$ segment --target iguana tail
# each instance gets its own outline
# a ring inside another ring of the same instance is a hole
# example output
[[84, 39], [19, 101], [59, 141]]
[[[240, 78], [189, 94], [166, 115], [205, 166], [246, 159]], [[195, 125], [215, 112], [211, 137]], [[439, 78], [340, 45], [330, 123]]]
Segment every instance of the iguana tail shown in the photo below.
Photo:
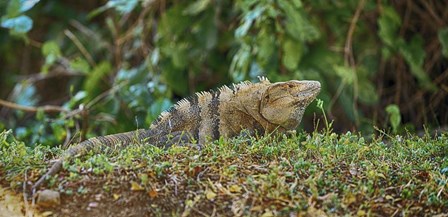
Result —
[[141, 129], [134, 131], [104, 136], [100, 136], [89, 139], [82, 142], [76, 145], [72, 146], [67, 150], [65, 152], [62, 157], [57, 160], [47, 172], [47, 173], [40, 178], [32, 187], [33, 194], [45, 181], [49, 177], [56, 174], [62, 169], [63, 161], [72, 159], [76, 156], [83, 155], [96, 148], [107, 147], [105, 146], [111, 147], [119, 144], [125, 146], [132, 144], [139, 144], [143, 142], [152, 136], [151, 130], [145, 130]]

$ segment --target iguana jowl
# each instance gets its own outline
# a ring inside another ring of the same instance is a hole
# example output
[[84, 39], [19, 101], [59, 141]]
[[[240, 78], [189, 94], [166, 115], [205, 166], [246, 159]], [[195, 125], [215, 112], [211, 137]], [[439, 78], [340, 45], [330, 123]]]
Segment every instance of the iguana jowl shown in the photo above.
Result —
[[33, 190], [40, 186], [48, 176], [54, 175], [61, 169], [63, 161], [85, 153], [97, 146], [128, 145], [134, 143], [146, 143], [161, 147], [168, 147], [174, 144], [189, 144], [193, 138], [200, 144], [215, 140], [222, 136], [226, 138], [237, 136], [243, 131], [251, 135], [269, 133], [276, 131], [280, 133], [296, 129], [300, 123], [306, 107], [314, 100], [320, 91], [320, 83], [316, 81], [299, 81], [293, 80], [285, 82], [270, 83], [266, 78], [261, 77], [259, 83], [243, 82], [239, 84], [234, 84], [232, 88], [225, 86], [215, 91], [198, 93], [191, 97], [180, 101], [169, 110], [162, 113], [154, 123], [147, 129], [141, 129], [129, 132], [91, 138], [69, 148], [54, 164], [46, 174], [35, 183]]

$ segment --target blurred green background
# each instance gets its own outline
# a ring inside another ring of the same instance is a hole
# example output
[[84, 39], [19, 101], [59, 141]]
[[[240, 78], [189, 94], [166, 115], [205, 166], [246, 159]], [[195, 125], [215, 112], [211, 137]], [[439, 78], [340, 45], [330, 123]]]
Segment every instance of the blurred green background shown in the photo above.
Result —
[[[448, 117], [448, 1], [430, 0], [405, 0], [401, 1], [371, 0], [203, 0], [180, 1], [160, 0], [95, 0], [81, 2], [74, 0], [7, 0], [0, 2], [1, 25], [0, 30], [0, 99], [16, 104], [0, 104], [0, 129], [13, 129], [16, 136], [32, 146], [37, 144], [54, 145], [78, 141], [87, 137], [131, 130], [148, 127], [158, 114], [180, 99], [197, 92], [244, 80], [256, 81], [258, 76], [263, 75], [274, 81], [297, 79], [319, 80], [324, 88], [318, 98], [323, 99], [326, 114], [333, 123], [335, 132], [360, 131], [367, 135], [376, 132], [375, 127], [394, 133], [418, 132], [425, 128], [429, 130], [447, 127]], [[301, 126], [307, 130], [324, 127], [321, 119], [322, 113], [312, 103]], [[25, 110], [16, 107], [18, 105], [28, 106]]]

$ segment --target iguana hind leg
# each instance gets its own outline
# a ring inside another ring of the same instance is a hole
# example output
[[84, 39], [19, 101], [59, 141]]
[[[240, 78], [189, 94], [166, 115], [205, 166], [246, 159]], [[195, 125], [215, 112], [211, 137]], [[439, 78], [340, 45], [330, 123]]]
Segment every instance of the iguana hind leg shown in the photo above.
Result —
[[168, 135], [160, 137], [158, 143], [160, 144], [164, 144], [164, 148], [168, 148], [174, 145], [181, 146], [183, 146], [194, 147], [198, 149], [202, 149], [202, 144], [195, 143], [195, 139], [190, 133], [182, 131], [176, 131]]

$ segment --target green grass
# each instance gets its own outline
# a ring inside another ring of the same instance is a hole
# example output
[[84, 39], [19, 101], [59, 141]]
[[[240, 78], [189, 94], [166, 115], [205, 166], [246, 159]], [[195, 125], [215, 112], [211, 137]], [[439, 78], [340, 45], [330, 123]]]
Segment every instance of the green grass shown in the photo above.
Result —
[[[213, 212], [234, 215], [277, 215], [304, 214], [316, 215], [324, 213], [328, 215], [393, 215], [402, 216], [436, 214], [448, 210], [448, 134], [443, 134], [437, 138], [409, 136], [389, 136], [385, 138], [372, 136], [369, 140], [354, 133], [338, 134], [327, 132], [311, 134], [301, 133], [290, 136], [249, 138], [222, 139], [206, 145], [201, 151], [194, 148], [182, 147], [173, 147], [166, 151], [150, 146], [135, 146], [124, 148], [111, 148], [104, 154], [92, 154], [64, 164], [65, 170], [48, 182], [47, 187], [69, 193], [88, 194], [99, 186], [83, 184], [79, 180], [88, 175], [106, 182], [102, 187], [104, 191], [113, 194], [113, 183], [122, 183], [128, 190], [146, 192], [153, 203], [151, 210], [155, 213], [162, 211], [181, 215], [193, 212], [204, 212], [209, 215]], [[26, 170], [29, 180], [34, 181], [46, 170], [46, 162], [62, 152], [60, 149], [39, 148], [32, 150], [26, 147], [24, 143], [15, 140], [9, 131], [0, 134], [0, 175], [3, 179], [2, 183], [10, 182], [12, 186], [21, 186]], [[67, 182], [79, 183], [67, 186]]]

